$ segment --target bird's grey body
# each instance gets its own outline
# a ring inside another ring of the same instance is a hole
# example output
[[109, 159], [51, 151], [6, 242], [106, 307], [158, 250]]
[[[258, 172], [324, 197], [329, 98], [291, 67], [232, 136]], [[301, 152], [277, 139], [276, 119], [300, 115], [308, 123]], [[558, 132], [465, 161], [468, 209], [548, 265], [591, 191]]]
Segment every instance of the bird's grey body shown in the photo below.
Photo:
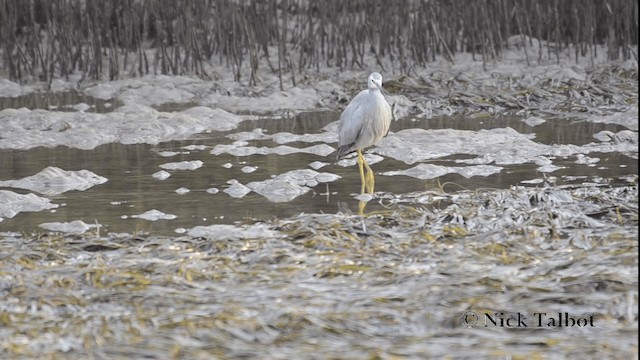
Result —
[[364, 149], [377, 144], [388, 132], [392, 116], [391, 109], [382, 92], [382, 76], [378, 73], [372, 73], [368, 79], [368, 89], [362, 91], [356, 95], [345, 109], [341, 115], [338, 130], [339, 138], [337, 158], [339, 158], [353, 151]]
[[338, 130], [339, 137], [337, 159], [355, 150], [358, 155], [357, 159], [362, 183], [361, 193], [368, 191], [371, 195], [374, 190], [374, 175], [362, 153], [363, 149], [377, 144], [388, 132], [392, 116], [392, 111], [382, 92], [382, 77], [379, 73], [375, 72], [368, 76], [368, 88], [357, 94], [341, 114]]

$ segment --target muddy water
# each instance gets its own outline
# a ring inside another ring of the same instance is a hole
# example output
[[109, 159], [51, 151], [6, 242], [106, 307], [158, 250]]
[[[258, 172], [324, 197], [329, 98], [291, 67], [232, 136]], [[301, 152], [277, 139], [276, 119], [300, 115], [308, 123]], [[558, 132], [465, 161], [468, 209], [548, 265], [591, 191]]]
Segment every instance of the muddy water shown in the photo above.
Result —
[[[201, 134], [187, 140], [162, 143], [157, 146], [110, 144], [88, 151], [72, 149], [65, 147], [31, 149], [27, 151], [0, 150], [0, 180], [18, 179], [35, 174], [48, 166], [55, 166], [65, 170], [88, 170], [107, 178], [108, 182], [85, 191], [73, 191], [49, 198], [61, 207], [36, 213], [21, 213], [0, 223], [0, 231], [31, 231], [44, 222], [67, 222], [75, 220], [103, 224], [101, 232], [150, 232], [158, 234], [175, 234], [176, 229], [219, 223], [231, 224], [239, 222], [292, 216], [299, 213], [334, 213], [338, 211], [357, 211], [358, 201], [353, 198], [359, 190], [359, 176], [356, 167], [338, 167], [333, 153], [326, 157], [311, 154], [232, 156], [227, 154], [213, 155], [208, 152], [215, 145], [233, 143], [226, 135], [262, 128], [266, 134], [289, 132], [296, 134], [321, 133], [321, 129], [338, 118], [339, 114], [334, 112], [310, 112], [289, 118], [246, 120], [234, 131]], [[535, 133], [535, 142], [547, 144], [570, 144], [581, 145], [594, 142], [593, 134], [605, 130], [615, 132], [626, 129], [622, 126], [556, 119], [552, 119], [535, 127], [525, 124], [520, 117], [447, 117], [427, 119], [403, 119], [392, 123], [391, 132], [410, 128], [475, 130], [510, 127], [523, 134]], [[527, 180], [546, 178], [535, 164], [507, 165], [500, 173], [486, 177], [465, 178], [457, 174], [449, 174], [436, 179], [424, 180], [403, 176], [382, 176], [382, 172], [412, 167], [394, 159], [386, 159], [372, 166], [376, 174], [376, 192], [399, 194], [434, 188], [446, 183], [444, 190], [491, 188], [507, 188]], [[318, 171], [339, 174], [341, 179], [314, 187], [312, 191], [286, 203], [273, 203], [253, 191], [239, 200], [222, 191], [229, 186], [228, 181], [234, 179], [244, 184], [254, 181], [262, 181], [291, 170], [308, 168], [313, 161], [330, 163]], [[559, 184], [584, 183], [626, 183], [625, 177], [639, 174], [636, 160], [619, 153], [592, 153], [588, 156], [602, 159], [594, 166], [575, 164], [575, 157], [554, 160], [554, 164], [565, 168], [546, 175], [547, 180]], [[161, 182], [150, 175], [162, 169], [158, 165], [185, 160], [200, 160], [205, 164], [197, 170], [173, 170], [169, 178]], [[130, 217], [153, 209], [178, 216], [172, 220], [149, 221]], [[452, 166], [451, 160], [466, 157], [457, 155], [428, 161], [432, 164]], [[374, 200], [367, 205], [367, 212], [383, 209], [384, 203]], [[251, 146], [276, 146], [272, 140], [251, 141]], [[206, 149], [186, 151], [182, 148], [191, 145], [205, 145]], [[178, 151], [178, 155], [167, 157], [160, 156], [161, 151]], [[240, 170], [245, 166], [258, 167], [252, 174]], [[191, 191], [180, 196], [175, 190], [183, 186]], [[311, 143], [288, 143], [294, 147], [308, 147]], [[214, 195], [205, 190], [216, 188], [220, 191]], [[94, 106], [97, 112], [105, 109], [103, 104]], [[29, 191], [8, 189], [22, 194]]]
[[74, 90], [59, 92], [37, 92], [25, 95], [14, 97], [0, 97], [0, 109], [17, 108], [24, 107], [32, 110], [36, 109], [66, 111], [76, 111], [78, 104], [84, 104], [82, 110], [88, 112], [92, 112], [105, 113], [113, 110], [113, 108], [121, 105], [118, 100], [110, 101], [95, 98], [78, 92]]

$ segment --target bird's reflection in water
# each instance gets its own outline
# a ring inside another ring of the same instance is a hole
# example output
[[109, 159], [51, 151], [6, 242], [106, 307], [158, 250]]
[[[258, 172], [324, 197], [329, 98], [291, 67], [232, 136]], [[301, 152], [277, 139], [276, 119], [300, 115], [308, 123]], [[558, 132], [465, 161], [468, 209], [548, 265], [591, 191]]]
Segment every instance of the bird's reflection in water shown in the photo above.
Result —
[[[353, 212], [353, 208], [352, 208], [350, 203], [346, 202], [338, 202], [338, 212], [340, 212], [344, 214], [352, 214]], [[360, 215], [365, 215], [365, 209], [367, 205], [368, 201], [358, 200], [358, 207], [357, 214]]]

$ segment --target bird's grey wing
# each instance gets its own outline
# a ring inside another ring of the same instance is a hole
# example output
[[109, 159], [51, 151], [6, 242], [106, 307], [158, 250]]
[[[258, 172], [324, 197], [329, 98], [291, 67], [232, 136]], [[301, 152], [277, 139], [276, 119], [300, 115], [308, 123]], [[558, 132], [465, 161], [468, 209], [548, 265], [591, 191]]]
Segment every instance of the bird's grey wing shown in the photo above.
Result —
[[355, 143], [364, 125], [363, 113], [366, 100], [366, 96], [367, 90], [363, 90], [357, 95], [356, 95], [345, 109], [341, 115], [338, 129], [339, 141], [339, 147], [349, 146]]

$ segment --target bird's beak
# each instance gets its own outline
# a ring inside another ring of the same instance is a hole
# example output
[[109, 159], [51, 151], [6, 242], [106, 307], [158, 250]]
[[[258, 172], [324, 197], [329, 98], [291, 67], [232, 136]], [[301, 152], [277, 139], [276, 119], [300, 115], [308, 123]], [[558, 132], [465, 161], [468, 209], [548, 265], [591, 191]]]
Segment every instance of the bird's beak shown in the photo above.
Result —
[[376, 83], [376, 85], [383, 95], [387, 96], [389, 95], [387, 91], [380, 85], [377, 85]]

